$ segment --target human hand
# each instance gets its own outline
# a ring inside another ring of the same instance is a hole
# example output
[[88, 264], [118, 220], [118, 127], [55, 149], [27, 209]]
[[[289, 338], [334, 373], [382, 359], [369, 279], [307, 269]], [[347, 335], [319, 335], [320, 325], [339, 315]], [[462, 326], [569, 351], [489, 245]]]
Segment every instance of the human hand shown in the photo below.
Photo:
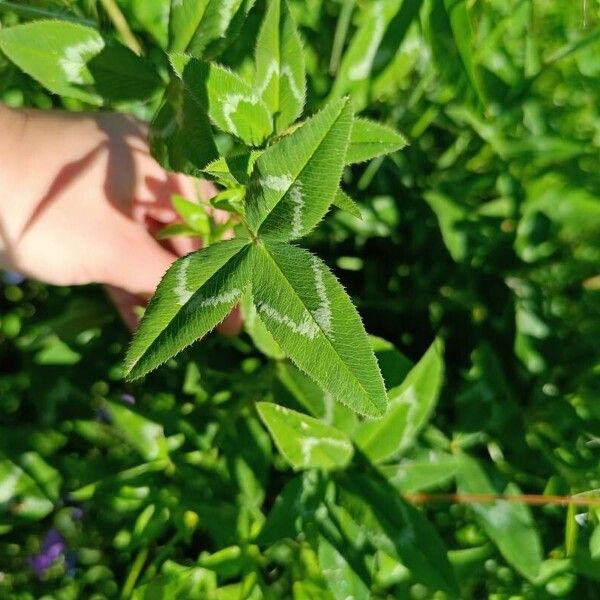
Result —
[[[175, 237], [161, 245], [153, 235], [165, 225], [176, 222], [178, 218], [170, 203], [171, 195], [178, 194], [193, 200], [200, 196], [208, 198], [215, 192], [211, 185], [182, 175], [165, 172], [149, 154], [146, 126], [130, 116], [113, 113], [80, 114], [52, 111], [12, 111], [0, 106], [0, 125], [4, 133], [0, 147], [0, 229], [6, 266], [25, 275], [54, 285], [105, 284], [125, 322], [133, 329], [137, 321], [134, 307], [144, 303], [152, 294], [165, 271], [175, 259], [197, 248], [197, 242], [188, 238]], [[220, 326], [223, 333], [237, 333], [241, 325], [237, 310]]]

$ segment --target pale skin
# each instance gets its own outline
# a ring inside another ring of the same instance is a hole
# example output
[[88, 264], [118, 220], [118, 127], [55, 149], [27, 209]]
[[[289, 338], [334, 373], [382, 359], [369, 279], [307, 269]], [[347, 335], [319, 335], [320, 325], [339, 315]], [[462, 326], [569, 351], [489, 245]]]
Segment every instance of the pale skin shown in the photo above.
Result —
[[[137, 321], [135, 306], [142, 305], [152, 295], [164, 273], [176, 258], [198, 248], [197, 241], [185, 238], [173, 238], [163, 244], [156, 240], [155, 233], [167, 224], [177, 222], [177, 216], [170, 203], [172, 194], [180, 194], [190, 199], [210, 197], [214, 190], [211, 185], [182, 175], [166, 172], [150, 155], [147, 140], [147, 126], [131, 117], [115, 113], [77, 114], [57, 111], [14, 110], [0, 104], [0, 267], [19, 272], [30, 278], [56, 285], [104, 284], [127, 325], [133, 329]], [[221, 332], [232, 334], [240, 330], [240, 314], [235, 311], [220, 327]]]

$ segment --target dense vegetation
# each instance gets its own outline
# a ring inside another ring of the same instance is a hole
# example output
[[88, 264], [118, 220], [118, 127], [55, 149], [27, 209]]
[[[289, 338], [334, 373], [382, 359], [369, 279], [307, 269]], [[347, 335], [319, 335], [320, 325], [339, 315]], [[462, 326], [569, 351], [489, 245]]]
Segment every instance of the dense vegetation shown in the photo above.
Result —
[[[600, 467], [600, 179], [600, 5], [597, 0], [541, 2], [530, 0], [289, 0], [302, 39], [307, 75], [306, 116], [348, 95], [355, 112], [405, 134], [408, 147], [343, 169], [342, 187], [359, 205], [361, 218], [337, 208], [299, 243], [323, 258], [350, 294], [365, 324], [388, 391], [388, 412], [380, 419], [364, 419], [326, 393], [288, 360], [244, 297], [245, 333], [233, 339], [211, 334], [139, 381], [125, 382], [123, 360], [131, 338], [100, 288], [54, 288], [4, 272], [0, 308], [0, 598], [354, 599], [383, 598], [591, 599], [600, 597]], [[251, 82], [255, 47], [268, 1], [210, 1], [192, 43], [174, 49], [177, 22], [169, 24], [169, 0], [42, 0], [0, 3], [0, 100], [12, 106], [127, 111], [149, 121], [160, 107], [168, 112], [175, 77], [164, 50], [184, 51], [226, 65]], [[99, 31], [108, 41], [106, 55], [85, 73], [85, 83], [46, 77], [53, 67], [50, 53], [29, 52], [41, 35], [11, 47], [11, 27], [29, 24], [64, 26], [65, 20]], [[167, 166], [212, 177], [221, 185], [227, 179], [184, 144], [197, 122], [187, 113], [180, 132], [153, 141], [155, 155]], [[474, 502], [468, 494], [528, 494], [527, 502]], [[579, 505], [531, 504], [540, 495], [578, 498]], [[235, 136], [218, 134], [215, 150], [236, 155]], [[218, 200], [234, 207], [236, 198], [226, 193]]]

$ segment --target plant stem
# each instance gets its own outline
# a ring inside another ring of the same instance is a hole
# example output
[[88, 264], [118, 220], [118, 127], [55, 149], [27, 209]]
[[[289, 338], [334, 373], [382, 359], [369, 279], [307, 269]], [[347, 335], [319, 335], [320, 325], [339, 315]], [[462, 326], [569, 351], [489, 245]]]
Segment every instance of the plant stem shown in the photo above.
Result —
[[540, 495], [511, 495], [480, 493], [476, 494], [445, 493], [409, 493], [403, 494], [403, 498], [409, 502], [417, 504], [429, 504], [438, 502], [462, 504], [489, 503], [499, 501], [541, 506], [549, 505], [572, 506], [600, 506], [600, 497], [586, 497], [582, 495], [574, 496]]
[[149, 552], [148, 547], [143, 547], [138, 553], [128, 575], [122, 590], [121, 597], [124, 600], [129, 598], [133, 591]]
[[121, 36], [125, 45], [129, 47], [136, 55], [143, 55], [143, 50], [139, 42], [132, 31], [125, 17], [119, 7], [114, 0], [100, 0], [103, 7], [114, 26]]

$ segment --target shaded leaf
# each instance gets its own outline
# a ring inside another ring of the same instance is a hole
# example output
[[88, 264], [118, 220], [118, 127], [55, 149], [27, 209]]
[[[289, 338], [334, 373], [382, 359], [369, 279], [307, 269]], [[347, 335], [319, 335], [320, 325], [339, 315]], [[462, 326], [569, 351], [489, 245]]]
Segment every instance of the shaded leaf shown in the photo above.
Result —
[[[543, 556], [540, 538], [529, 507], [525, 505], [499, 500], [492, 503], [470, 505], [477, 520], [503, 556], [517, 571], [530, 580], [534, 580], [539, 574]], [[459, 493], [484, 494], [493, 494], [497, 492], [482, 468], [476, 460], [465, 455], [457, 459], [457, 484]], [[514, 484], [510, 484], [504, 493], [519, 494], [519, 490]]]
[[220, 129], [237, 137], [249, 145], [260, 145], [272, 131], [273, 127], [271, 115], [264, 101], [254, 93], [250, 85], [232, 71], [215, 63], [205, 63], [185, 55], [170, 54], [172, 65], [175, 71], [182, 79], [187, 88], [194, 91], [195, 97], [199, 98], [199, 102], [208, 113], [210, 120]]
[[360, 472], [346, 471], [337, 476], [341, 489], [339, 502], [360, 524], [374, 545], [391, 556], [397, 558], [411, 571], [414, 578], [431, 588], [446, 591], [454, 598], [458, 595], [453, 571], [447, 557], [447, 552], [435, 529], [419, 511], [404, 501], [392, 487], [381, 477], [374, 473], [368, 475]]

